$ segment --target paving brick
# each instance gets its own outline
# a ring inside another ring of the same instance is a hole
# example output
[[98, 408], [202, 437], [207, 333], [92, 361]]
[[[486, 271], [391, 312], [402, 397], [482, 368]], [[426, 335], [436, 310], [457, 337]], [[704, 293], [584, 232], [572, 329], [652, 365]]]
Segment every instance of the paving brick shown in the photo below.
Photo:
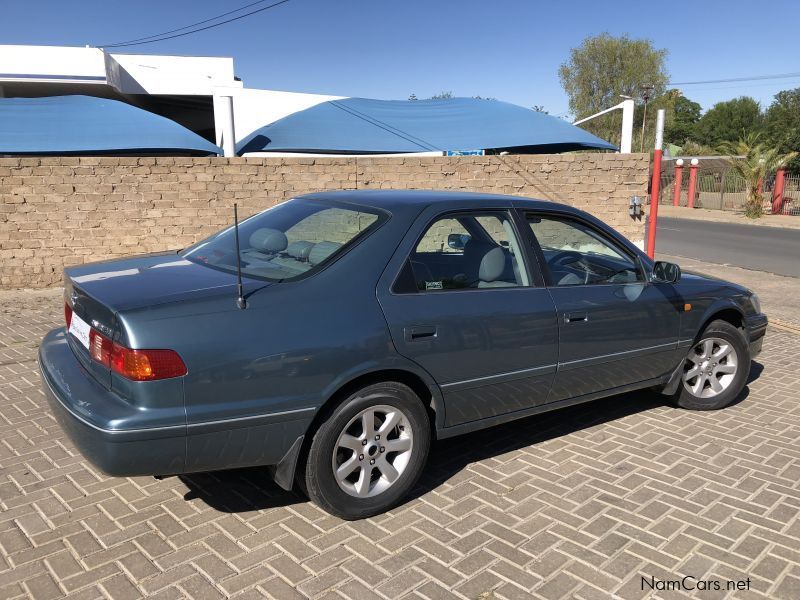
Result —
[[[35, 357], [37, 339], [61, 320], [61, 295], [57, 291], [0, 293], [0, 597], [58, 597], [66, 591], [73, 597], [193, 597], [358, 598], [557, 598], [644, 597], [637, 574], [753, 577], [753, 589], [739, 598], [796, 598], [800, 573], [800, 528], [797, 524], [800, 414], [800, 378], [785, 353], [800, 351], [800, 336], [770, 329], [760, 361], [765, 367], [744, 401], [720, 412], [695, 413], [668, 408], [647, 392], [629, 394], [438, 443], [423, 478], [421, 496], [389, 514], [358, 522], [342, 522], [294, 496], [281, 493], [261, 475], [248, 470], [155, 481], [150, 478], [117, 479], [104, 477], [83, 461], [51, 418], [39, 388]], [[218, 510], [190, 493], [194, 481], [221, 494], [235, 488], [246, 511]]]

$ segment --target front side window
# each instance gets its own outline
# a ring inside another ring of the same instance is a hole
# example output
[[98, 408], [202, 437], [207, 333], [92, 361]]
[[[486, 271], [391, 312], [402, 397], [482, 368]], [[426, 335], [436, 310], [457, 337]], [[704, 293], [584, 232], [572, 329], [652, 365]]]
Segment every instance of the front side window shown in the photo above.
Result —
[[[241, 268], [243, 275], [271, 281], [286, 281], [309, 275], [331, 261], [359, 238], [380, 225], [387, 216], [375, 210], [330, 202], [295, 199], [275, 206], [244, 221], [239, 226]], [[231, 273], [236, 273], [236, 253], [234, 227], [229, 228], [183, 251], [180, 255], [191, 261]]]
[[403, 291], [433, 292], [443, 290], [516, 287], [529, 285], [528, 276], [521, 257], [520, 246], [509, 215], [504, 212], [476, 212], [451, 215], [437, 219], [426, 230], [410, 255], [403, 272]]
[[631, 283], [643, 280], [638, 263], [614, 243], [592, 228], [578, 221], [566, 218], [551, 216], [529, 216], [527, 220], [542, 251], [551, 276], [552, 284], [556, 286], [589, 285], [594, 284]]

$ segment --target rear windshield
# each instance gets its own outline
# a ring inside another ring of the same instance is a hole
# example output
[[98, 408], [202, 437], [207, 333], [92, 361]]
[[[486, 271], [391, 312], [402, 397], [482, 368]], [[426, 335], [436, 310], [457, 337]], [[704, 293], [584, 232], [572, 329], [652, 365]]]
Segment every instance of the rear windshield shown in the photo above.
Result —
[[[242, 275], [272, 281], [285, 281], [300, 278], [319, 270], [356, 241], [381, 224], [387, 217], [379, 211], [340, 203], [294, 199], [277, 205], [238, 224]], [[229, 228], [181, 252], [183, 258], [226, 272], [236, 273], [236, 249], [234, 227]]]

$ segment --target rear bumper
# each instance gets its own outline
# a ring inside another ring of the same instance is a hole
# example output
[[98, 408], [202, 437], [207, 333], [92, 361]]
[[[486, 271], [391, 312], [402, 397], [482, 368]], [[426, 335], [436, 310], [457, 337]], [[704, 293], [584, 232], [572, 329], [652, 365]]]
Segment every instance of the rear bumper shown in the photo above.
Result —
[[748, 334], [749, 348], [751, 358], [755, 358], [762, 350], [763, 339], [765, 335], [768, 323], [768, 319], [766, 315], [762, 314], [758, 314], [751, 317], [746, 318], [745, 325]]
[[121, 424], [142, 420], [142, 410], [127, 403], [120, 397], [98, 383], [79, 362], [67, 343], [64, 328], [49, 332], [41, 343], [38, 360], [43, 383], [43, 390], [54, 416], [64, 431], [83, 456], [104, 473], [114, 476], [167, 475], [184, 472], [186, 462], [186, 422], [157, 427], [120, 427]]

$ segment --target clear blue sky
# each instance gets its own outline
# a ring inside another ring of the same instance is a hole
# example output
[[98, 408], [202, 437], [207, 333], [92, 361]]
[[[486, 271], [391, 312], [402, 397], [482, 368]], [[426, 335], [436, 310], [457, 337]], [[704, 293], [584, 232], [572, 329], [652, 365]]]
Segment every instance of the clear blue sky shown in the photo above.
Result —
[[[800, 58], [791, 24], [800, 23], [800, 3], [789, 1], [756, 2], [735, 0], [685, 3], [505, 0], [292, 0], [285, 5], [215, 29], [161, 43], [116, 49], [117, 52], [233, 56], [237, 73], [249, 87], [404, 100], [413, 91], [420, 99], [446, 89], [460, 96], [487, 95], [526, 106], [543, 105], [552, 115], [567, 113], [567, 100], [558, 81], [557, 68], [586, 36], [604, 31], [651, 39], [656, 46], [669, 50], [668, 67], [672, 82], [692, 81], [800, 71]], [[249, 0], [213, 1], [204, 0], [104, 0], [13, 2], [2, 2], [3, 44], [98, 45], [150, 35], [192, 23], [247, 4]], [[684, 93], [707, 108], [715, 102], [747, 94], [768, 105], [776, 91], [800, 86], [800, 77], [782, 80], [685, 86]]]

